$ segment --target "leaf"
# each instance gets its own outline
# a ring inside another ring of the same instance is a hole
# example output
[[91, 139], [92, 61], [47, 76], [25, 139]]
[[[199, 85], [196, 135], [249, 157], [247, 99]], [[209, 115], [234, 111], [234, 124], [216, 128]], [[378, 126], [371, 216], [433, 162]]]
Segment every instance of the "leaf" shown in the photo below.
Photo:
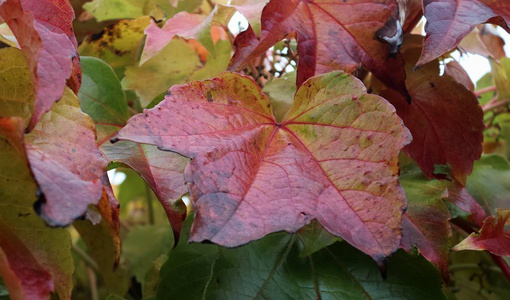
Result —
[[491, 25], [480, 25], [482, 30], [475, 28], [464, 38], [457, 47], [463, 51], [469, 52], [487, 57], [491, 57], [498, 60], [506, 56], [504, 49], [505, 42], [495, 31]]
[[[1, 118], [0, 123], [0, 238], [0, 272], [13, 299], [20, 298], [40, 299], [49, 297], [49, 291], [56, 291], [61, 299], [70, 299], [73, 284], [72, 277], [74, 266], [70, 251], [71, 241], [68, 231], [61, 228], [49, 228], [33, 209], [36, 198], [37, 185], [32, 176], [24, 151], [23, 139], [24, 123], [22, 118]], [[23, 289], [15, 291], [18, 287]]]
[[445, 65], [445, 74], [452, 77], [459, 83], [463, 85], [467, 89], [471, 91], [474, 91], [475, 87], [468, 74], [464, 68], [456, 61], [451, 61]]
[[233, 7], [239, 12], [247, 19], [255, 33], [258, 35], [260, 33], [261, 21], [261, 15], [263, 9], [270, 0], [232, 0], [229, 6]]
[[29, 121], [33, 107], [34, 101], [33, 87], [30, 77], [31, 76], [25, 59], [22, 52], [18, 49], [14, 48], [2, 48], [0, 52], [0, 117], [10, 117], [15, 116], [23, 118], [27, 122]]
[[377, 95], [367, 95], [362, 83], [351, 76], [338, 72], [310, 79], [297, 93], [291, 110], [282, 124], [275, 122], [268, 97], [263, 94], [252, 79], [233, 73], [222, 73], [215, 79], [173, 87], [165, 100], [152, 109], [132, 117], [116, 138], [143, 143], [157, 145], [160, 149], [177, 152], [193, 159], [184, 176], [190, 185], [191, 197], [198, 212], [190, 240], [196, 242], [207, 240], [229, 247], [241, 245], [275, 231], [293, 232], [316, 218], [329, 232], [341, 237], [379, 261], [397, 249], [400, 236], [400, 225], [405, 199], [397, 180], [397, 156], [399, 149], [409, 142], [410, 136], [391, 106]]
[[139, 51], [143, 45], [144, 31], [150, 22], [150, 17], [141, 17], [133, 20], [121, 20], [116, 23], [106, 27], [98, 34], [91, 35], [83, 41], [79, 48], [79, 52], [81, 56], [93, 56], [107, 62], [115, 71], [120, 78], [124, 77], [124, 73], [127, 66], [135, 65], [138, 59]]
[[408, 202], [408, 207], [403, 219], [403, 234], [401, 242], [401, 247], [408, 252], [412, 251], [415, 246], [423, 256], [436, 265], [446, 282], [449, 282], [448, 260], [448, 256], [450, 248], [449, 241], [452, 235], [451, 229], [449, 224], [450, 216], [448, 209], [443, 200], [447, 194], [447, 188], [449, 184], [447, 181], [429, 180], [424, 176], [418, 168], [409, 167], [400, 177], [400, 181], [406, 193], [406, 198]]
[[506, 1], [492, 0], [423, 0], [423, 5], [424, 15], [427, 20], [424, 31], [428, 34], [424, 41], [423, 51], [420, 58], [415, 66], [421, 66], [439, 57], [445, 53], [455, 48], [461, 41], [465, 37], [474, 29], [476, 25], [488, 22], [501, 26], [508, 31], [510, 30], [510, 8]]
[[496, 255], [505, 256], [510, 256], [510, 230], [505, 230], [505, 226], [510, 224], [509, 217], [510, 219], [510, 210], [504, 209], [496, 209], [497, 219], [493, 216], [489, 216], [484, 222], [479, 234], [473, 233], [460, 243], [453, 248], [453, 251], [470, 250], [486, 250]]
[[126, 267], [123, 263], [119, 264], [118, 257], [118, 245], [111, 231], [111, 225], [104, 217], [99, 224], [94, 225], [88, 220], [78, 220], [73, 223], [73, 227], [77, 230], [86, 246], [87, 252], [93, 260], [97, 263], [98, 269], [97, 273], [101, 277], [108, 292], [123, 295], [129, 290], [129, 280], [130, 276]]
[[467, 176], [471, 173], [474, 161], [480, 158], [482, 151], [483, 131], [485, 127], [483, 121], [483, 113], [474, 94], [448, 76], [439, 76], [438, 62], [434, 61], [413, 72], [414, 63], [419, 55], [419, 48], [414, 48], [412, 43], [416, 36], [410, 36], [406, 39], [411, 43], [404, 53], [408, 78], [406, 82], [412, 100], [411, 104], [407, 103], [403, 97], [393, 90], [387, 89], [378, 94], [387, 99], [395, 106], [397, 113], [402, 119], [413, 135], [413, 141], [402, 150], [414, 159], [428, 178], [448, 178], [450, 169], [453, 177], [464, 185]]
[[462, 251], [458, 252], [452, 252], [450, 256], [451, 257], [452, 285], [448, 288], [456, 299], [475, 300], [483, 299], [494, 300], [507, 299], [510, 295], [510, 287], [508, 283], [508, 279], [502, 275], [502, 271], [494, 262], [488, 252], [476, 251]]
[[298, 232], [298, 236], [300, 240], [303, 245], [303, 248], [300, 254], [300, 258], [306, 257], [326, 247], [331, 245], [336, 242], [342, 240], [337, 237], [332, 235], [320, 225], [320, 223], [315, 220], [312, 223], [302, 228]]
[[145, 34], [147, 35], [145, 45], [140, 60], [141, 65], [159, 53], [174, 37], [178, 36], [185, 39], [195, 39], [212, 54], [216, 55], [215, 44], [217, 41], [211, 35], [211, 29], [213, 25], [226, 26], [236, 10], [225, 6], [220, 6], [216, 5], [209, 15], [192, 14], [185, 12], [180, 12], [167, 21], [161, 29], [153, 20], [146, 29]]
[[213, 245], [199, 244], [189, 244], [183, 239], [178, 246], [170, 251], [169, 258], [161, 269], [157, 299], [179, 298], [186, 299], [319, 299], [445, 299], [441, 291], [441, 285], [438, 272], [424, 259], [399, 252], [389, 259], [387, 267], [387, 279], [383, 279], [376, 265], [369, 258], [345, 243], [337, 243], [306, 258], [300, 258], [299, 254], [303, 247], [296, 236], [277, 232], [246, 246], [233, 249], [227, 249]]
[[491, 65], [493, 72], [493, 77], [497, 92], [498, 100], [509, 100], [510, 98], [510, 58], [505, 57], [501, 58], [499, 62], [491, 61]]
[[92, 14], [99, 22], [107, 20], [122, 19], [133, 19], [144, 16], [144, 11], [143, 9], [147, 0], [93, 0], [83, 5], [83, 8]]
[[[469, 221], [481, 227], [483, 222], [487, 216], [483, 208], [468, 192], [466, 188], [457, 182], [454, 182], [449, 185], [448, 190], [447, 205], [450, 203], [455, 206], [456, 213], [461, 213], [461, 215], [452, 215], [452, 219], [458, 217], [465, 217]], [[451, 204], [448, 208], [452, 208]]]
[[186, 211], [183, 207], [180, 197], [187, 192], [183, 176], [184, 168], [189, 160], [177, 154], [160, 151], [157, 147], [129, 142], [121, 142], [114, 145], [110, 145], [110, 138], [117, 134], [118, 130], [125, 125], [129, 117], [127, 102], [118, 79], [111, 68], [101, 60], [91, 57], [82, 57], [83, 81], [79, 94], [83, 111], [89, 114], [94, 121], [98, 131], [97, 140], [101, 151], [105, 154], [109, 161], [116, 161], [127, 165], [140, 174], [153, 190], [164, 208], [177, 237]]
[[295, 83], [296, 79], [296, 71], [291, 73], [285, 73], [282, 77], [278, 78], [274, 78], [270, 81], [264, 86], [263, 91], [266, 94], [270, 97], [274, 112], [275, 117], [277, 121], [281, 121], [292, 106], [293, 99], [296, 92], [296, 87]]
[[299, 60], [298, 64], [297, 83], [298, 87], [309, 77], [339, 69], [351, 73], [361, 66], [365, 67], [384, 83], [406, 95], [405, 81], [404, 62], [400, 55], [389, 57], [390, 50], [389, 45], [375, 39], [377, 32], [385, 25], [386, 21], [397, 13], [397, 6], [395, 1], [387, 0], [370, 0], [332, 1], [272, 0], [266, 6], [262, 15], [262, 31], [258, 39], [251, 28], [238, 35], [235, 41], [236, 52], [230, 63], [229, 70], [237, 71], [254, 58], [263, 54], [272, 46], [287, 35], [294, 32], [297, 34]]
[[42, 194], [37, 204], [41, 217], [51, 226], [67, 226], [75, 219], [83, 215], [90, 204], [97, 204], [102, 195], [103, 187], [100, 178], [104, 175], [107, 162], [97, 147], [95, 140], [94, 124], [90, 118], [81, 112], [77, 98], [70, 89], [66, 89], [62, 99], [56, 103], [50, 112], [46, 113], [31, 133], [25, 137], [27, 155], [31, 168]]
[[230, 57], [231, 47], [228, 41], [219, 41], [216, 45], [217, 56], [213, 58], [209, 56], [205, 64], [201, 62], [198, 55], [188, 43], [180, 39], [174, 39], [155, 56], [140, 66], [127, 67], [125, 77], [122, 82], [123, 88], [135, 91], [144, 107], [152, 101], [158, 95], [168, 90], [172, 85], [184, 83], [191, 80], [200, 80], [212, 77], [225, 70], [228, 64]]
[[510, 165], [508, 161], [502, 157], [497, 155], [488, 155], [482, 157], [479, 161], [475, 162], [473, 172], [468, 178], [466, 186], [468, 191], [480, 204], [488, 215], [494, 214], [495, 210], [498, 208], [510, 209], [510, 204], [507, 199], [510, 199]]
[[139, 282], [144, 283], [146, 277], [152, 266], [152, 262], [162, 255], [167, 254], [174, 244], [171, 228], [151, 225], [150, 225], [132, 227], [124, 241], [123, 250], [124, 256], [132, 269], [132, 274], [134, 274]]
[[37, 1], [15, 0], [4, 0], [0, 6], [0, 17], [4, 19], [16, 37], [20, 45], [32, 75], [34, 92], [36, 96], [32, 116], [28, 125], [28, 130], [32, 130], [44, 113], [50, 110], [54, 102], [58, 101], [63, 95], [67, 78], [71, 88], [76, 91], [79, 89], [81, 73], [77, 51], [77, 43], [72, 30], [72, 21], [74, 17], [74, 11], [67, 0], [59, 0], [51, 1], [45, 0]]

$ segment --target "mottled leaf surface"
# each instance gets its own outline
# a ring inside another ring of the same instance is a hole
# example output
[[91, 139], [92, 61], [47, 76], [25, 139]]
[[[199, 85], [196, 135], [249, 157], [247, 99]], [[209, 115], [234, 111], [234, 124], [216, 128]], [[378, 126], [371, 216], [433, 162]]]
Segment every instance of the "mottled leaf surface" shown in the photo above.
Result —
[[[413, 135], [413, 141], [403, 149], [405, 153], [412, 157], [429, 178], [435, 177], [442, 178], [452, 176], [460, 182], [465, 183], [467, 175], [471, 173], [474, 161], [480, 158], [482, 152], [483, 130], [483, 113], [474, 94], [450, 76], [439, 76], [439, 66], [436, 60], [416, 71], [411, 71], [421, 50], [411, 47], [404, 52], [406, 59], [406, 68], [408, 75], [406, 82], [411, 98], [411, 104], [407, 103], [403, 97], [393, 90], [383, 90], [380, 94], [391, 102], [396, 108], [397, 112]], [[409, 42], [416, 37], [408, 37]], [[441, 170], [441, 168], [450, 170]]]
[[484, 209], [487, 215], [493, 215], [498, 207], [499, 208], [510, 209], [510, 202], [507, 200], [510, 199], [510, 163], [504, 158], [497, 155], [488, 155], [483, 157], [475, 163], [474, 171], [468, 178], [466, 187], [468, 191], [480, 204]]
[[34, 98], [33, 89], [30, 72], [23, 54], [19, 49], [13, 48], [4, 48], [0, 50], [0, 117], [11, 117], [15, 116], [23, 118], [27, 123], [30, 118], [33, 106]]
[[103, 187], [100, 179], [105, 173], [107, 162], [97, 147], [95, 140], [95, 134], [94, 125], [91, 119], [80, 110], [78, 99], [70, 89], [66, 88], [63, 96], [48, 113], [46, 113], [31, 133], [25, 137], [27, 155], [31, 168], [42, 194], [40, 201], [40, 214], [50, 226], [64, 226], [70, 224], [75, 219], [83, 215], [90, 204], [97, 204], [102, 197]]
[[467, 250], [486, 250], [494, 254], [502, 256], [510, 256], [510, 229], [505, 229], [510, 223], [510, 210], [504, 209], [498, 209], [496, 212], [496, 216], [490, 216], [485, 220], [479, 233], [473, 233], [460, 243], [453, 248], [454, 251]]
[[447, 186], [450, 184], [446, 181], [428, 180], [417, 167], [409, 167], [403, 170], [403, 175], [400, 176], [400, 182], [405, 190], [408, 206], [403, 221], [403, 236], [401, 242], [401, 247], [409, 252], [415, 247], [419, 250], [422, 255], [437, 266], [445, 280], [449, 279], [448, 262], [448, 256], [450, 248], [449, 241], [452, 234], [449, 222], [450, 218], [450, 214], [448, 209], [443, 200], [447, 195]]
[[376, 34], [390, 18], [397, 14], [397, 6], [395, 1], [386, 0], [316, 1], [288, 0], [272, 0], [266, 6], [262, 14], [262, 28], [259, 39], [250, 28], [237, 36], [235, 42], [236, 51], [229, 68], [234, 71], [240, 70], [244, 65], [254, 58], [259, 56], [287, 35], [293, 33], [297, 33], [299, 60], [298, 64], [297, 85], [299, 86], [308, 78], [314, 75], [329, 72], [335, 70], [342, 70], [350, 73], [362, 66], [369, 70], [378, 78], [386, 84], [400, 91], [403, 95], [407, 95], [405, 84], [404, 60], [398, 55], [390, 58], [389, 51], [389, 45], [376, 39]]
[[405, 200], [402, 190], [397, 181], [397, 156], [399, 149], [409, 142], [410, 136], [392, 107], [383, 99], [374, 95], [367, 95], [363, 83], [348, 75], [339, 72], [312, 78], [297, 92], [293, 106], [282, 123], [276, 123], [271, 110], [270, 100], [250, 78], [231, 73], [223, 73], [215, 79], [173, 87], [164, 101], [154, 108], [132, 118], [119, 133], [118, 139], [156, 145], [161, 149], [178, 152], [193, 159], [185, 174], [190, 185], [191, 197], [198, 211], [190, 240], [196, 242], [207, 240], [226, 246], [237, 246], [262, 237], [268, 233], [283, 230], [293, 232], [316, 218], [329, 232], [341, 237], [379, 261], [397, 249], [400, 237], [400, 226]]
[[203, 244], [188, 244], [183, 238], [176, 248], [170, 251], [168, 259], [161, 269], [157, 299], [179, 298], [192, 299], [343, 299], [446, 299], [441, 290], [441, 282], [438, 271], [423, 258], [398, 252], [387, 261], [387, 278], [383, 279], [380, 271], [371, 259], [344, 242], [334, 244], [305, 258], [298, 257], [304, 247], [297, 236], [278, 232], [246, 246], [233, 249]]
[[129, 117], [127, 102], [118, 79], [111, 68], [101, 60], [91, 57], [82, 57], [83, 80], [79, 95], [83, 111], [89, 114], [95, 123], [97, 131], [97, 142], [109, 161], [116, 161], [127, 165], [139, 173], [153, 190], [164, 207], [173, 229], [177, 234], [180, 230], [181, 223], [184, 217], [185, 210], [178, 199], [187, 192], [183, 176], [184, 169], [189, 160], [175, 153], [160, 151], [155, 146], [123, 141], [113, 145], [109, 141], [126, 123]]
[[69, 84], [75, 91], [79, 89], [81, 74], [77, 52], [77, 43], [72, 28], [72, 21], [74, 17], [74, 11], [67, 0], [56, 0], [52, 1], [46, 0], [37, 1], [21, 0], [5, 0], [0, 5], [0, 15], [9, 26], [16, 37], [25, 57], [32, 76], [35, 99], [31, 120], [28, 124], [28, 128], [32, 129], [44, 113], [50, 110], [54, 102], [58, 101], [63, 94], [67, 79], [69, 78]]
[[[63, 299], [69, 299], [73, 285], [72, 276], [74, 266], [70, 251], [71, 247], [71, 239], [67, 230], [59, 228], [49, 228], [34, 210], [33, 206], [37, 199], [37, 186], [28, 166], [23, 143], [24, 121], [20, 118], [1, 118], [0, 123], [0, 244], [0, 273], [5, 281], [13, 299], [20, 293], [19, 299], [45, 299], [49, 297], [49, 291], [55, 291]], [[11, 290], [17, 286], [17, 292]]]
[[488, 22], [501, 26], [510, 31], [510, 4], [508, 1], [494, 0], [423, 0], [423, 5], [424, 15], [427, 20], [425, 27], [427, 36], [424, 41], [424, 46], [422, 54], [416, 66], [421, 66], [439, 57], [445, 53], [455, 48], [461, 41], [465, 37], [474, 29], [476, 25]]

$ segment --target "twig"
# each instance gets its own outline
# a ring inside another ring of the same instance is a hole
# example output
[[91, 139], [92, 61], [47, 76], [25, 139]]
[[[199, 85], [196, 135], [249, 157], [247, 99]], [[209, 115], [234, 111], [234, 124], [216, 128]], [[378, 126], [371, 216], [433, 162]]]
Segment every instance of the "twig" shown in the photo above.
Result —
[[89, 280], [91, 292], [91, 299], [94, 300], [99, 300], [99, 297], [97, 285], [97, 278], [93, 269], [89, 267], [87, 268]]
[[155, 224], [154, 215], [154, 207], [153, 207], [151, 191], [148, 185], [146, 184], [145, 186], [146, 190], [146, 194], [148, 210], [148, 214], [149, 224], [153, 225]]
[[98, 272], [99, 270], [98, 266], [94, 259], [90, 257], [87, 253], [78, 247], [74, 244], [72, 244], [72, 250], [82, 258], [94, 271]]
[[489, 86], [491, 87], [487, 87], [474, 92], [474, 94], [478, 97], [479, 97], [483, 94], [487, 92], [494, 91], [496, 90], [496, 86]]
[[489, 102], [482, 106], [482, 109], [484, 113], [506, 105], [510, 104], [510, 99], [498, 100], [496, 96], [489, 101]]

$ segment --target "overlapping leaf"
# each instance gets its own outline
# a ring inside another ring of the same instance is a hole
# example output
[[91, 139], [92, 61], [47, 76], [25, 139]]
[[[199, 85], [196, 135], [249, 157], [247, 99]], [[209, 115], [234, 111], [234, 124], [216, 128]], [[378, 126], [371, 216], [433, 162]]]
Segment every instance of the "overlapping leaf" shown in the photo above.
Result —
[[215, 46], [216, 50], [216, 56], [207, 56], [205, 63], [201, 61], [201, 58], [194, 48], [192, 44], [181, 39], [173, 39], [155, 56], [140, 66], [132, 66], [126, 68], [125, 77], [122, 81], [122, 84], [125, 89], [135, 91], [144, 107], [148, 104], [157, 96], [167, 91], [169, 87], [175, 84], [181, 84], [191, 80], [200, 80], [213, 77], [226, 69], [230, 58], [231, 46], [229, 41], [219, 40]]
[[425, 27], [427, 36], [424, 42], [424, 46], [422, 54], [416, 65], [421, 66], [437, 58], [447, 52], [455, 48], [461, 41], [465, 37], [474, 29], [476, 25], [488, 22], [502, 26], [507, 30], [510, 30], [510, 3], [507, 1], [495, 0], [423, 0], [423, 5], [424, 15], [427, 20]]
[[437, 61], [431, 63], [414, 72], [412, 70], [420, 50], [412, 46], [416, 37], [410, 35], [407, 39], [411, 44], [405, 53], [408, 76], [406, 83], [412, 100], [411, 104], [407, 103], [403, 97], [391, 89], [383, 90], [380, 94], [391, 102], [396, 108], [397, 112], [413, 135], [413, 142], [403, 149], [405, 153], [411, 156], [429, 178], [433, 177], [444, 178], [451, 175], [464, 185], [467, 176], [472, 170], [474, 161], [479, 158], [482, 152], [483, 128], [483, 113], [474, 94], [450, 76], [439, 76], [439, 67]]
[[449, 275], [448, 266], [449, 240], [451, 236], [451, 229], [449, 224], [450, 216], [448, 209], [443, 200], [447, 195], [447, 187], [449, 184], [447, 181], [427, 180], [422, 174], [418, 168], [408, 168], [400, 178], [400, 181], [405, 190], [408, 203], [408, 207], [403, 220], [403, 235], [401, 243], [402, 248], [409, 252], [415, 247], [418, 248], [421, 254], [430, 261], [434, 263], [442, 273], [443, 278], [448, 279]]
[[[348, 72], [352, 72], [362, 65], [387, 85], [400, 91], [403, 95], [407, 95], [405, 84], [404, 60], [398, 55], [390, 58], [390, 46], [376, 39], [377, 32], [383, 27], [389, 19], [397, 15], [397, 6], [395, 1], [386, 0], [316, 1], [288, 0], [272, 0], [266, 6], [262, 15], [262, 32], [258, 39], [251, 28], [239, 35], [235, 40], [236, 52], [230, 64], [230, 70], [238, 70], [252, 59], [259, 56], [284, 37], [294, 31], [297, 35], [299, 56], [297, 82], [298, 87], [308, 78], [314, 75], [340, 69]], [[395, 30], [394, 43], [391, 48], [398, 49], [397, 40], [402, 33], [396, 18], [393, 25]]]
[[510, 229], [505, 229], [510, 223], [510, 210], [502, 209], [496, 210], [497, 218], [493, 216], [489, 216], [484, 222], [482, 227], [479, 233], [473, 233], [467, 238], [453, 248], [454, 251], [467, 250], [486, 250], [494, 254], [502, 256], [510, 256]]
[[227, 249], [213, 245], [189, 244], [183, 239], [176, 248], [170, 251], [169, 258], [162, 268], [160, 273], [161, 279], [158, 289], [157, 299], [180, 298], [193, 300], [198, 299], [367, 299], [446, 299], [441, 290], [440, 278], [437, 271], [424, 259], [399, 252], [389, 258], [387, 266], [387, 278], [383, 279], [376, 265], [365, 255], [343, 242], [334, 244], [305, 258], [298, 257], [303, 248], [299, 234], [292, 235], [278, 232], [246, 246], [233, 249]]
[[141, 65], [158, 53], [176, 36], [188, 39], [195, 39], [211, 53], [215, 55], [215, 44], [219, 38], [214, 38], [211, 34], [212, 25], [226, 26], [235, 11], [233, 8], [222, 6], [216, 6], [209, 15], [192, 14], [185, 12], [181, 12], [177, 14], [172, 18], [168, 20], [162, 28], [152, 21], [145, 31], [146, 36], [146, 41], [140, 61]]
[[106, 27], [99, 33], [88, 37], [80, 44], [79, 51], [80, 55], [85, 56], [93, 56], [103, 60], [109, 64], [115, 71], [118, 76], [122, 78], [126, 67], [136, 64], [140, 49], [142, 49], [143, 45], [144, 30], [150, 24], [150, 17], [141, 17], [133, 20], [121, 20], [116, 23]]
[[124, 163], [139, 173], [147, 182], [163, 205], [176, 235], [180, 232], [180, 227], [186, 211], [179, 198], [187, 192], [183, 176], [184, 167], [188, 164], [188, 159], [177, 154], [158, 150], [156, 146], [138, 144], [124, 141], [111, 146], [110, 140], [126, 123], [129, 117], [127, 102], [118, 79], [110, 67], [99, 59], [88, 57], [82, 57], [83, 81], [79, 94], [83, 111], [89, 114], [95, 123], [98, 132], [97, 141], [102, 152], [107, 156], [108, 160]]
[[67, 0], [50, 1], [46, 0], [37, 1], [19, 0], [4, 0], [0, 5], [0, 15], [9, 26], [16, 37], [25, 57], [32, 76], [34, 92], [36, 96], [31, 119], [27, 128], [32, 129], [44, 113], [50, 110], [54, 102], [58, 101], [63, 94], [67, 78], [70, 86], [74, 91], [79, 90], [81, 74], [77, 52], [77, 43], [72, 28], [72, 21], [74, 17], [74, 11]]
[[0, 118], [0, 245], [0, 272], [13, 299], [48, 299], [50, 291], [55, 291], [63, 299], [69, 299], [73, 283], [72, 278], [74, 266], [70, 251], [71, 245], [71, 240], [68, 232], [63, 229], [49, 228], [33, 209], [36, 198], [37, 186], [29, 168], [23, 143], [24, 121], [20, 118]]
[[210, 241], [227, 246], [237, 246], [262, 237], [268, 233], [283, 230], [293, 232], [316, 218], [329, 232], [341, 237], [379, 261], [399, 247], [400, 226], [405, 199], [397, 180], [397, 155], [400, 148], [409, 142], [410, 136], [393, 109], [386, 101], [375, 95], [367, 95], [361, 82], [348, 75], [337, 73], [315, 77], [304, 84], [297, 94], [292, 108], [283, 123], [276, 123], [272, 114], [270, 101], [251, 79], [233, 73], [222, 73], [219, 77], [211, 80], [173, 87], [164, 101], [154, 108], [132, 118], [119, 133], [118, 139], [156, 145], [161, 149], [178, 152], [193, 159], [185, 174], [190, 185], [191, 195], [198, 212], [190, 241]]

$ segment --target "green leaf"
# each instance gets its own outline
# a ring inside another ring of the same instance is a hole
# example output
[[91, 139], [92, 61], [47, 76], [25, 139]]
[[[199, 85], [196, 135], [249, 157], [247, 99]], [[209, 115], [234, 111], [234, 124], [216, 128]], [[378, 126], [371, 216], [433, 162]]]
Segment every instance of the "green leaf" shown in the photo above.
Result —
[[[0, 229], [6, 230], [18, 238], [24, 246], [28, 249], [39, 265], [51, 274], [56, 293], [63, 299], [70, 298], [72, 286], [73, 286], [72, 275], [74, 268], [73, 260], [71, 254], [71, 239], [68, 231], [62, 228], [49, 228], [37, 214], [34, 209], [34, 204], [37, 199], [37, 186], [32, 176], [24, 154], [20, 154], [24, 146], [20, 144], [21, 138], [13, 138], [14, 135], [22, 135], [25, 124], [20, 124], [19, 133], [5, 134], [6, 128], [2, 122], [0, 129]], [[15, 245], [12, 241], [6, 241], [11, 244], [10, 250]], [[0, 236], [0, 248], [2, 248], [2, 240]], [[40, 278], [32, 278], [32, 280], [44, 280]]]
[[496, 86], [498, 100], [510, 100], [510, 58], [504, 57], [499, 60], [499, 62], [491, 59], [491, 64], [493, 71], [494, 82]]
[[87, 251], [97, 264], [99, 270], [98, 275], [103, 279], [105, 286], [109, 293], [123, 295], [129, 290], [129, 275], [123, 263], [117, 266], [115, 263], [116, 247], [110, 231], [107, 225], [103, 218], [100, 223], [94, 226], [89, 220], [80, 220], [73, 223], [74, 228], [79, 232], [84, 242], [87, 247]]
[[[476, 82], [476, 89], [477, 91], [481, 89], [489, 87], [493, 85], [494, 85], [493, 77], [492, 72], [488, 72], [483, 76]], [[485, 92], [487, 93], [483, 93], [479, 98], [479, 101], [480, 105], [483, 105], [490, 101], [494, 96], [495, 92]]]
[[279, 78], [274, 78], [264, 86], [263, 91], [265, 93], [270, 97], [273, 108], [274, 114], [277, 121], [282, 121], [285, 115], [292, 105], [295, 93], [296, 93], [296, 72], [287, 73]]
[[156, 55], [140, 66], [132, 66], [127, 68], [125, 73], [126, 77], [122, 80], [122, 84], [125, 89], [134, 90], [140, 98], [141, 104], [145, 107], [157, 96], [162, 93], [167, 91], [172, 85], [184, 83], [191, 80], [201, 80], [207, 78], [212, 77], [225, 70], [229, 62], [231, 47], [229, 42], [220, 40], [216, 44], [217, 53], [216, 57], [209, 56], [205, 64], [201, 63], [199, 56], [191, 46], [186, 41], [179, 39], [174, 39]]
[[479, 203], [485, 210], [488, 215], [494, 215], [496, 208], [510, 208], [510, 202], [507, 200], [510, 199], [510, 163], [504, 158], [497, 155], [488, 155], [482, 157], [480, 160], [475, 162], [472, 174], [468, 177], [466, 187], [468, 191]]
[[33, 90], [30, 71], [28, 67], [22, 51], [16, 48], [4, 48], [0, 50], [0, 117], [9, 117], [13, 116], [22, 117], [27, 123], [30, 118], [33, 105], [35, 100]]
[[[276, 233], [242, 247], [229, 249], [207, 244], [188, 244], [183, 237], [177, 248], [169, 252], [169, 258], [161, 270], [157, 299], [252, 299], [256, 298], [271, 299], [353, 299], [357, 298], [384, 299], [446, 299], [441, 290], [441, 282], [438, 271], [423, 258], [406, 254], [400, 251], [389, 259], [387, 267], [387, 279], [383, 279], [380, 271], [370, 257], [343, 242], [335, 244], [305, 258], [300, 258], [299, 254], [304, 247], [296, 236], [283, 233]], [[188, 229], [191, 222], [189, 218], [186, 222]]]
[[300, 257], [305, 257], [310, 255], [338, 241], [341, 241], [342, 239], [333, 235], [323, 228], [317, 220], [313, 220], [312, 223], [300, 229], [298, 234], [300, 239], [304, 246], [302, 252], [300, 253]]
[[149, 225], [132, 227], [124, 241], [123, 248], [123, 254], [128, 263], [130, 264], [132, 272], [136, 277], [139, 282], [144, 283], [146, 276], [152, 267], [153, 261], [165, 254], [172, 248], [174, 242], [171, 228], [167, 226], [166, 227]]

